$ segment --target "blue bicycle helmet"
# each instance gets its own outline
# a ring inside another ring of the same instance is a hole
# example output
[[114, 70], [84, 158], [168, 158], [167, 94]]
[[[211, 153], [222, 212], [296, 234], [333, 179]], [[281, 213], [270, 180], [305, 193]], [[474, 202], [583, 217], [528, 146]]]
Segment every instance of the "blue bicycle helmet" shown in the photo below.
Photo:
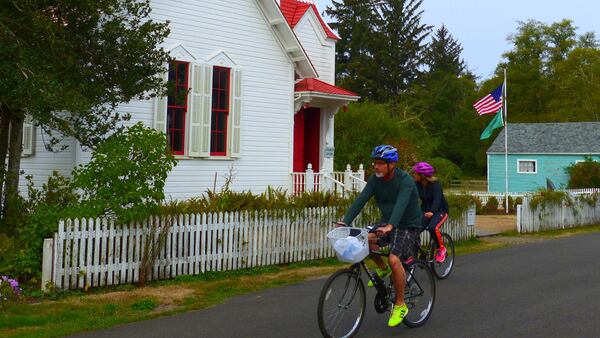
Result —
[[381, 145], [376, 147], [375, 147], [371, 154], [371, 158], [378, 160], [382, 160], [387, 162], [388, 163], [397, 162], [398, 160], [398, 154], [397, 149], [390, 145]]

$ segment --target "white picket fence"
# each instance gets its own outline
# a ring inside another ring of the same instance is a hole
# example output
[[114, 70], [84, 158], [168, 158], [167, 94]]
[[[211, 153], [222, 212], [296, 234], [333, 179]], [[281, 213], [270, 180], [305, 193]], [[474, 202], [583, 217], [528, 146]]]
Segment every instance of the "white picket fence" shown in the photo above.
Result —
[[[270, 213], [279, 217], [272, 217], [266, 212], [240, 212], [182, 215], [175, 217], [166, 235], [166, 239], [151, 270], [149, 278], [153, 280], [173, 278], [180, 275], [196, 275], [204, 272], [232, 270], [332, 257], [334, 253], [326, 238], [326, 234], [332, 227], [333, 221], [339, 219], [336, 207], [306, 209], [301, 212]], [[61, 289], [77, 289], [139, 282], [140, 268], [145, 247], [152, 240], [149, 236], [153, 231], [155, 239], [166, 224], [165, 219], [154, 218], [144, 224], [131, 224], [118, 226], [104, 219], [74, 219], [60, 222], [58, 231], [52, 239], [47, 239], [44, 248], [42, 288], [51, 280], [54, 287]], [[474, 238], [474, 209], [469, 217], [467, 212], [448, 220], [443, 229], [457, 241]], [[363, 226], [375, 220], [359, 216], [356, 226]], [[422, 239], [428, 241], [428, 235], [424, 233]], [[151, 227], [152, 221], [157, 227]]]
[[586, 194], [600, 193], [600, 188], [586, 188], [584, 189], [567, 189], [563, 190], [573, 195]]
[[[504, 208], [504, 204], [502, 203], [504, 199], [505, 195], [504, 193], [499, 193], [481, 192], [474, 191], [466, 193], [477, 197], [481, 200], [481, 201], [484, 206], [488, 202], [491, 197], [495, 197], [498, 201], [499, 203], [498, 207], [499, 209], [503, 209]], [[523, 198], [526, 194], [524, 193], [510, 192], [509, 191], [508, 196], [512, 198], [513, 200], [519, 197]]]
[[[482, 205], [486, 205], [491, 197], [494, 197], [499, 201], [498, 208], [503, 210], [505, 206], [503, 202], [505, 195], [503, 192], [493, 192], [471, 191], [464, 191], [458, 193], [465, 194], [473, 196], [478, 197], [482, 203]], [[589, 194], [594, 193], [599, 193], [600, 189], [596, 188], [588, 188], [586, 189], [565, 189], [561, 190], [573, 195]], [[517, 198], [523, 198], [526, 196], [534, 194], [534, 192], [508, 192], [509, 197], [510, 197], [514, 200]], [[455, 191], [449, 190], [451, 191], [445, 191], [446, 193]]]
[[547, 230], [560, 229], [576, 227], [595, 224], [600, 224], [600, 198], [594, 205], [590, 205], [588, 202], [573, 198], [573, 205], [568, 205], [565, 203], [554, 205], [538, 206], [534, 210], [531, 206], [530, 196], [523, 199], [523, 204], [517, 207], [517, 228], [520, 233], [529, 233]]

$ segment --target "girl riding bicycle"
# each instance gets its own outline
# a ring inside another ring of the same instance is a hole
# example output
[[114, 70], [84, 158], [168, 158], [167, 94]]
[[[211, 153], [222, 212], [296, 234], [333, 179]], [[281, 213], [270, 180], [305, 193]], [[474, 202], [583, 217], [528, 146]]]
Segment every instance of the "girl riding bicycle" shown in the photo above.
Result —
[[446, 220], [448, 216], [448, 205], [445, 199], [441, 185], [437, 178], [433, 176], [434, 169], [428, 162], [419, 162], [413, 166], [413, 178], [416, 184], [419, 196], [422, 202], [421, 208], [423, 212], [422, 226], [428, 230], [436, 245], [437, 251], [435, 259], [439, 263], [443, 262], [446, 257], [446, 248], [444, 247], [440, 228]]

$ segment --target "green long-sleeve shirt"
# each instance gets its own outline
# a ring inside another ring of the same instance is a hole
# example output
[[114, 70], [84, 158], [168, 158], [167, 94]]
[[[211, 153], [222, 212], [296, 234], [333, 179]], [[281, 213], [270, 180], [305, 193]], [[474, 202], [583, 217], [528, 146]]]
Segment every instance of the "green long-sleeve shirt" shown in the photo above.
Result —
[[394, 177], [388, 181], [373, 175], [369, 178], [365, 187], [347, 211], [343, 221], [347, 224], [350, 225], [371, 197], [375, 197], [378, 206], [381, 212], [381, 222], [391, 224], [397, 228], [420, 228], [422, 216], [417, 189], [413, 180], [407, 173], [397, 168], [394, 173]]

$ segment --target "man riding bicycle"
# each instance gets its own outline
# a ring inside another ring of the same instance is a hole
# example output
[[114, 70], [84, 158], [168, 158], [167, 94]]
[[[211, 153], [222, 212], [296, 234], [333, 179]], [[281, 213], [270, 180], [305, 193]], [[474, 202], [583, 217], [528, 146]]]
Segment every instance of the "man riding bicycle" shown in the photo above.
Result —
[[[377, 233], [369, 233], [369, 245], [371, 250], [378, 250], [383, 244], [390, 244], [390, 253], [388, 259], [389, 267], [378, 254], [370, 256], [378, 267], [375, 272], [382, 278], [392, 275], [396, 292], [396, 301], [389, 318], [388, 326], [393, 327], [399, 325], [407, 314], [408, 309], [404, 301], [405, 273], [402, 262], [406, 264], [415, 259], [418, 248], [418, 240], [421, 228], [421, 220], [422, 214], [419, 204], [419, 198], [415, 184], [410, 175], [395, 166], [399, 156], [396, 148], [389, 145], [382, 145], [374, 148], [371, 155], [375, 172], [368, 180], [366, 186], [350, 207], [340, 225], [350, 225], [370, 198], [374, 196], [381, 213], [381, 221], [382, 225], [377, 228]], [[371, 281], [368, 286], [373, 286]]]

